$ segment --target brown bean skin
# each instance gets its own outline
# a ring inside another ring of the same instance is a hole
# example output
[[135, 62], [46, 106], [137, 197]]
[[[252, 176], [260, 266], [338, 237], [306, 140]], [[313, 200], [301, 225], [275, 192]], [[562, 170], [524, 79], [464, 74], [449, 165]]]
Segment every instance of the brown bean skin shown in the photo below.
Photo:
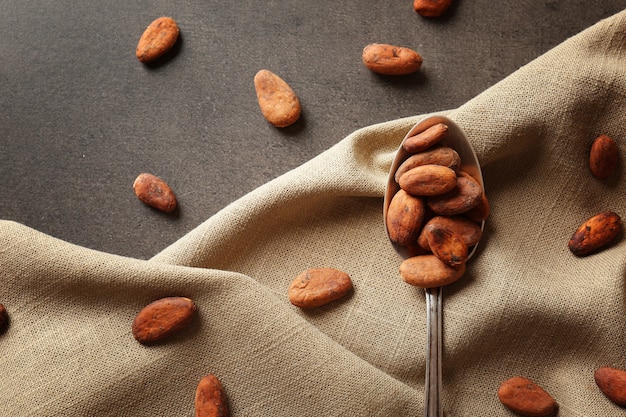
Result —
[[409, 48], [387, 44], [381, 44], [375, 43], [366, 46], [363, 50], [362, 55], [362, 61], [367, 68], [377, 73], [387, 75], [405, 75], [413, 73], [419, 70], [424, 59], [415, 51]]
[[457, 152], [451, 148], [447, 147], [435, 147], [429, 150], [412, 155], [403, 162], [398, 168], [395, 174], [395, 179], [397, 183], [401, 175], [418, 166], [434, 164], [448, 167], [456, 172], [461, 164], [460, 158]]
[[0, 303], [0, 334], [4, 333], [7, 329], [8, 328], [9, 318], [7, 311], [4, 305]]
[[423, 288], [432, 288], [450, 284], [458, 280], [464, 273], [466, 269], [465, 262], [457, 267], [452, 267], [447, 265], [434, 255], [430, 254], [420, 255], [408, 258], [403, 261], [400, 266], [400, 274], [404, 281], [408, 284]]
[[195, 417], [229, 417], [229, 408], [225, 392], [221, 382], [214, 374], [209, 374], [201, 379], [197, 387], [195, 397]]
[[479, 202], [475, 207], [464, 213], [468, 218], [476, 222], [486, 221], [490, 215], [491, 211], [491, 205], [483, 189], [483, 191], [481, 198]]
[[626, 371], [621, 369], [608, 367], [600, 367], [594, 373], [594, 379], [599, 389], [614, 403], [622, 407], [626, 407]]
[[444, 194], [454, 189], [457, 185], [457, 175], [453, 170], [444, 166], [430, 164], [432, 165], [424, 165], [413, 168], [402, 175], [399, 180], [400, 187], [408, 193], [415, 196], [435, 196]]
[[429, 228], [433, 227], [442, 228], [449, 230], [461, 237], [465, 245], [469, 248], [477, 244], [482, 236], [482, 230], [480, 224], [464, 216], [458, 215], [456, 216], [434, 216], [426, 222], [417, 240], [419, 246], [426, 250], [430, 250], [430, 248], [425, 231]]
[[548, 417], [554, 415], [558, 409], [558, 405], [554, 399], [544, 390], [539, 386], [528, 378], [518, 376], [506, 380], [502, 382], [497, 392], [498, 398], [503, 405], [512, 411], [520, 415], [528, 417]]
[[174, 46], [179, 36], [179, 28], [175, 21], [169, 17], [160, 17], [152, 22], [145, 30], [138, 43], [136, 50], [136, 57], [143, 63], [148, 63], [153, 61], [162, 56]]
[[452, 0], [414, 0], [413, 7], [415, 11], [420, 15], [424, 17], [439, 17], [448, 9], [452, 2]]
[[191, 321], [196, 310], [195, 304], [191, 299], [184, 297], [166, 297], [152, 302], [143, 308], [136, 316], [132, 324], [132, 332], [135, 339], [142, 344], [148, 344], [168, 338], [188, 325]]
[[447, 265], [453, 267], [457, 267], [467, 261], [468, 257], [468, 247], [460, 236], [449, 229], [442, 227], [437, 227], [432, 225], [423, 229], [430, 249], [434, 255]]
[[622, 232], [622, 223], [619, 215], [610, 211], [604, 211], [593, 216], [580, 225], [569, 240], [568, 247], [573, 254], [580, 257], [594, 253], [610, 245]]
[[601, 135], [594, 140], [591, 148], [589, 158], [589, 165], [593, 176], [600, 180], [605, 180], [612, 176], [616, 169], [618, 162], [619, 149], [617, 144], [613, 139], [606, 135]]
[[476, 182], [465, 176], [457, 176], [457, 187], [446, 194], [429, 197], [426, 204], [437, 214], [451, 216], [465, 213], [475, 207], [479, 204], [483, 194], [482, 187]]
[[299, 99], [291, 87], [284, 80], [274, 73], [265, 69], [258, 71], [254, 78], [254, 84], [259, 106], [263, 115], [267, 121], [275, 127], [282, 128], [292, 125], [301, 117], [301, 107]]
[[391, 241], [400, 245], [414, 245], [424, 220], [426, 206], [422, 198], [413, 196], [401, 189], [395, 194], [390, 203], [387, 210], [387, 229], [389, 237]]
[[329, 303], [343, 297], [352, 290], [353, 286], [352, 282], [348, 274], [335, 268], [309, 268], [298, 275], [291, 283], [288, 290], [288, 296], [291, 303], [296, 306], [305, 309], [318, 307]]
[[448, 136], [449, 127], [443, 123], [438, 123], [420, 132], [405, 139], [402, 146], [406, 151], [412, 154], [422, 152], [439, 143]]
[[168, 213], [173, 212], [177, 206], [177, 200], [173, 191], [165, 181], [155, 175], [147, 173], [141, 173], [135, 180], [133, 184], [133, 189], [137, 197], [146, 204], [158, 210]]

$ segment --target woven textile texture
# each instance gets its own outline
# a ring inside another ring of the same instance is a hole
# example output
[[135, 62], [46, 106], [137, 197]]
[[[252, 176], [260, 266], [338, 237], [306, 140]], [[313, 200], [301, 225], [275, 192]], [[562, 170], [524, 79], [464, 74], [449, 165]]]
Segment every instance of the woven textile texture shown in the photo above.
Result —
[[[57, 239], [13, 222], [0, 222], [0, 300], [10, 313], [10, 327], [0, 338], [0, 416], [192, 416], [195, 388], [201, 377], [212, 372], [225, 386], [233, 416], [411, 416], [422, 415], [425, 360], [426, 320], [424, 291], [403, 283], [397, 270], [401, 260], [389, 243], [382, 222], [382, 196], [392, 157], [407, 131], [426, 114], [361, 128], [307, 163], [266, 184], [228, 206], [150, 260], [138, 260], [90, 250]], [[588, 171], [588, 155], [591, 142], [602, 133], [613, 137], [626, 157], [626, 11], [599, 22], [543, 55], [460, 107], [440, 112], [464, 128], [479, 157], [492, 210], [478, 253], [470, 261], [464, 278], [444, 289], [444, 409], [449, 417], [510, 416], [495, 395], [503, 379], [518, 375], [532, 379], [558, 400], [560, 417], [625, 415], [623, 410], [609, 402], [594, 384], [593, 371], [600, 366], [626, 367], [626, 333], [624, 279], [626, 245], [622, 241], [595, 255], [577, 259], [566, 247], [572, 232], [587, 218], [607, 209], [626, 216], [626, 179], [622, 163], [613, 179], [598, 181]], [[154, 346], [143, 346], [133, 339], [130, 325], [137, 312], [152, 300], [171, 295], [184, 295], [194, 300], [199, 308], [193, 323], [176, 337]], [[307, 312], [290, 305], [286, 287], [300, 271], [317, 265], [338, 268], [351, 275], [355, 290], [346, 298]]]

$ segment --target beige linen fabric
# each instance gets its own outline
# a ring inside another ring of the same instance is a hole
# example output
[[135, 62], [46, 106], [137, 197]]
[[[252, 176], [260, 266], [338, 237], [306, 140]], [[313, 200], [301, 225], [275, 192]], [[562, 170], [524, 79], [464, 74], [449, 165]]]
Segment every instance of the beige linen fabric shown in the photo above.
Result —
[[[425, 301], [423, 291], [405, 284], [398, 275], [399, 258], [387, 240], [382, 221], [382, 198], [387, 171], [402, 137], [422, 115], [362, 128], [314, 159], [236, 201], [147, 262], [81, 248], [12, 222], [0, 222], [0, 300], [11, 313], [11, 326], [0, 339], [0, 416], [192, 416], [195, 387], [202, 376], [213, 372], [225, 385], [233, 416], [422, 416], [425, 336]], [[626, 176], [622, 164], [616, 177], [604, 183], [593, 178], [586, 165], [591, 141], [601, 133], [618, 140], [623, 162], [626, 155], [626, 12], [622, 12], [571, 38], [459, 108], [443, 112], [465, 129], [480, 159], [493, 211], [479, 249], [462, 280], [444, 289], [444, 406], [447, 417], [512, 416], [496, 399], [499, 382], [514, 375], [528, 376], [551, 393], [560, 405], [559, 416], [618, 416], [626, 413], [608, 401], [595, 387], [593, 371], [603, 365], [626, 368], [625, 241], [587, 258], [576, 258], [567, 250], [567, 240], [582, 221], [599, 211], [611, 210], [626, 216]], [[129, 327], [136, 313], [149, 301], [168, 295], [185, 295], [196, 301], [199, 313], [191, 326], [167, 343], [146, 347], [134, 341]], [[350, 273], [356, 290], [345, 299], [311, 311], [302, 311], [289, 304], [286, 293], [289, 283], [303, 268], [331, 266]]]

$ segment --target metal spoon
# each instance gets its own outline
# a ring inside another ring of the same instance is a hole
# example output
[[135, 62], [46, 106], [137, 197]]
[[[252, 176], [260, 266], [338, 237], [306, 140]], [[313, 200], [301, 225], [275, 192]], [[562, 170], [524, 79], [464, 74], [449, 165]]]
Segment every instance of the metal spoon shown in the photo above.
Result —
[[[442, 389], [442, 287], [437, 288], [429, 288], [425, 289], [427, 314], [426, 316], [427, 324], [426, 363], [425, 382], [424, 413], [425, 417], [443, 417], [442, 399], [441, 395]], [[412, 136], [438, 123], [445, 123], [448, 127], [448, 136], [439, 144], [452, 148], [459, 154], [461, 161], [460, 170], [467, 172], [484, 188], [483, 178], [478, 159], [472, 147], [464, 133], [456, 123], [444, 116], [431, 116], [420, 121], [408, 132], [403, 141]], [[392, 164], [389, 174], [384, 198], [383, 215], [386, 221], [388, 207], [392, 198], [400, 188], [395, 179], [395, 174], [401, 163], [411, 155], [400, 145]], [[409, 256], [406, 248], [392, 242], [397, 252], [404, 258]], [[475, 253], [477, 245], [470, 249], [468, 260]], [[484, 220], [481, 225], [482, 230], [484, 227]]]

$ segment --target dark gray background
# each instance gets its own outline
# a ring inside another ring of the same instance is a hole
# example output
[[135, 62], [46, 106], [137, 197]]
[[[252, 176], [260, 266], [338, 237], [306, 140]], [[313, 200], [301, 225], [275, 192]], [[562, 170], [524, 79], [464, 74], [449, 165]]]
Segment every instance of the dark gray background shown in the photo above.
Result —
[[[456, 0], [443, 18], [425, 19], [413, 12], [412, 1], [304, 1], [290, 0], [246, 1], [156, 1], [0, 0], [0, 218], [14, 220], [72, 243], [111, 253], [147, 259], [172, 243], [235, 199], [319, 154], [358, 128], [402, 117], [458, 107], [541, 54], [589, 26], [624, 9], [626, 0], [519, 1]], [[297, 124], [285, 129], [274, 128], [261, 117], [253, 86], [254, 73], [263, 68], [276, 72], [291, 85], [301, 100], [303, 115]], [[385, 77], [370, 72], [361, 64], [362, 47], [375, 42], [411, 47], [424, 57], [422, 71], [411, 76]], [[134, 56], [136, 43], [147, 25], [159, 16], [170, 16], [178, 22], [182, 34], [175, 51], [159, 65], [143, 66]], [[132, 182], [140, 172], [150, 172], [165, 179], [178, 195], [180, 210], [168, 216], [144, 205], [133, 195]]]

